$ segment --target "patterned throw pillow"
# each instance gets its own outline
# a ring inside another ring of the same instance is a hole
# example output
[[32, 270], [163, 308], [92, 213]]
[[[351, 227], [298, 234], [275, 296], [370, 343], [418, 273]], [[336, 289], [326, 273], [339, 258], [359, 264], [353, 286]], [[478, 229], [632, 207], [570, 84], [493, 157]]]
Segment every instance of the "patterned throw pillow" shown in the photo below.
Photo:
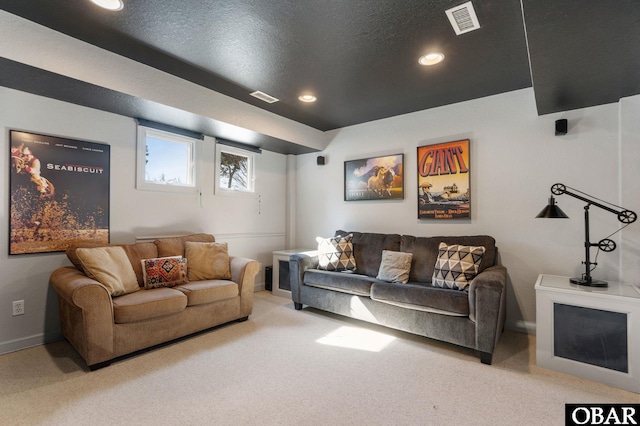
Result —
[[351, 233], [347, 235], [324, 239], [320, 237], [315, 238], [318, 244], [318, 252], [319, 264], [318, 269], [330, 271], [336, 271], [355, 270], [356, 268], [353, 245], [351, 241], [353, 236]]
[[178, 285], [187, 283], [187, 259], [177, 256], [175, 257], [170, 257], [146, 259], [141, 260], [143, 275], [144, 288], [149, 289], [161, 287], [172, 287]]
[[439, 254], [436, 263], [432, 280], [432, 284], [437, 287], [449, 288], [460, 290], [466, 290], [478, 272], [479, 266], [486, 249], [481, 246], [448, 245], [442, 242], [439, 244]]

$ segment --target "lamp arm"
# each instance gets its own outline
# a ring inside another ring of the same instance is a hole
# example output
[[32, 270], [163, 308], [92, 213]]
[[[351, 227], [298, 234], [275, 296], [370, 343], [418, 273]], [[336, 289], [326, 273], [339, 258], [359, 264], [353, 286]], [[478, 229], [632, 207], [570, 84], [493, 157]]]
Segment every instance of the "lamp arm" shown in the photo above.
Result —
[[551, 188], [551, 192], [556, 195], [560, 195], [565, 194], [573, 197], [600, 208], [604, 210], [608, 211], [617, 215], [619, 221], [627, 224], [635, 222], [637, 216], [635, 212], [621, 208], [617, 210], [610, 207], [602, 204], [594, 200], [570, 191], [567, 188], [564, 184], [556, 183]]

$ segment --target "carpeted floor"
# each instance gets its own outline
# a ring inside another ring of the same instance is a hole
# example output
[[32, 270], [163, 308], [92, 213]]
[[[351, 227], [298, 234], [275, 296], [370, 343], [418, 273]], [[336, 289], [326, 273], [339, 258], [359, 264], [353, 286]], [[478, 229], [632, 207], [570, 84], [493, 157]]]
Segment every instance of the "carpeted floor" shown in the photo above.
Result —
[[308, 309], [296, 312], [291, 301], [263, 291], [256, 294], [254, 312], [247, 322], [233, 324], [123, 359], [101, 370], [90, 372], [68, 343], [63, 341], [0, 356], [0, 425], [7, 425], [443, 425], [564, 425], [564, 403], [640, 403], [640, 395], [535, 367], [535, 337], [512, 332], [503, 334], [492, 366], [482, 365], [470, 350]]

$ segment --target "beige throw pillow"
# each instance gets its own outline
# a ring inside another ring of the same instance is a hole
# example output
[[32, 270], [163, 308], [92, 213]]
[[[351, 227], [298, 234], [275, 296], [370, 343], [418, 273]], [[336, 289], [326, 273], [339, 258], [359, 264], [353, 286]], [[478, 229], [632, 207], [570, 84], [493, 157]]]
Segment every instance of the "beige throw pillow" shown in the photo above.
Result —
[[407, 283], [408, 282], [412, 258], [412, 253], [398, 252], [394, 251], [382, 250], [382, 258], [378, 274], [376, 278], [380, 280], [391, 282]]
[[187, 266], [188, 280], [192, 281], [216, 279], [230, 279], [231, 277], [229, 256], [227, 243], [201, 242], [185, 242], [185, 256], [187, 260]]
[[97, 280], [107, 288], [112, 296], [117, 296], [138, 291], [139, 287], [135, 273], [131, 264], [123, 248], [118, 246], [110, 246], [108, 247], [84, 248], [76, 248], [76, 255], [80, 260], [84, 270], [88, 276]]

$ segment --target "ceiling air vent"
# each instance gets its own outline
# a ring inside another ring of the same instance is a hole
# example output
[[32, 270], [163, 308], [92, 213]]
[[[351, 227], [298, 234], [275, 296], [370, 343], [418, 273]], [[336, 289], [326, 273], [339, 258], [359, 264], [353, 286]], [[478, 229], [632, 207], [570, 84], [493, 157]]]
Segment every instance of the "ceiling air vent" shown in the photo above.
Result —
[[270, 103], [274, 103], [280, 100], [263, 92], [259, 91], [256, 91], [250, 94], [250, 95], [255, 97], [265, 102]]
[[480, 28], [480, 25], [471, 1], [470, 1], [456, 7], [446, 10], [446, 14], [457, 36]]

